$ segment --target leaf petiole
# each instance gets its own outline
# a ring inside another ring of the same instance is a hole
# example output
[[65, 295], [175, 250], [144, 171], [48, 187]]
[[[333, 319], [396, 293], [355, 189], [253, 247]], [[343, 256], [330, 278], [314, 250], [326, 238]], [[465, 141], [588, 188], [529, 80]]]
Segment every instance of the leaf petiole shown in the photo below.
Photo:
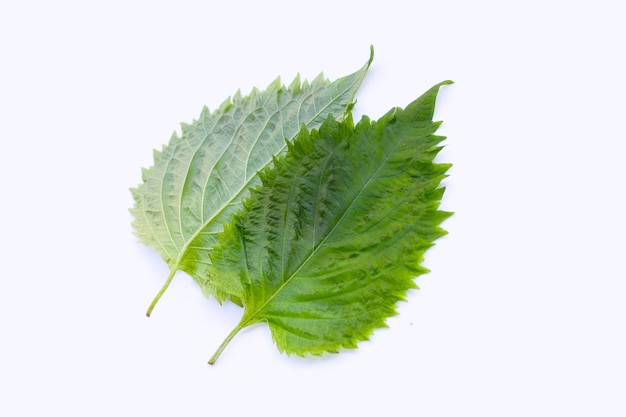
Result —
[[213, 365], [217, 360], [223, 351], [229, 343], [236, 335], [240, 330], [247, 326], [243, 321], [237, 325], [228, 335], [224, 340], [217, 350], [213, 355], [208, 362], [208, 364]]
[[167, 289], [172, 281], [176, 271], [174, 268], [170, 273], [165, 283], [161, 289], [159, 291], [151, 303], [146, 313], [147, 318], [148, 316], [149, 318], [155, 306], [158, 302], [161, 297]]

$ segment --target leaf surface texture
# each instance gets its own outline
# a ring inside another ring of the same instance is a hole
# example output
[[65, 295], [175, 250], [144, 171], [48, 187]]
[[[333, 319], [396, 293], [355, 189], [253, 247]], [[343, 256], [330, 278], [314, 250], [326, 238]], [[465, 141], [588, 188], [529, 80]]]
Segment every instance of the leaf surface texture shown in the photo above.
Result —
[[262, 186], [255, 188], [243, 208], [220, 235], [219, 242], [211, 256], [213, 281], [233, 298], [241, 300], [244, 306], [243, 318], [210, 361], [215, 361], [223, 349], [239, 330], [254, 323], [267, 322], [278, 349], [291, 354], [318, 354], [356, 347], [357, 342], [368, 338], [375, 328], [385, 327], [385, 320], [395, 314], [396, 302], [403, 300], [408, 290], [415, 287], [414, 278], [428, 270], [420, 266], [425, 251], [444, 233], [439, 224], [451, 214], [438, 209], [444, 190], [440, 184], [450, 165], [433, 162], [444, 138], [434, 134], [440, 124], [432, 120], [438, 90], [445, 82], [435, 86], [404, 109], [393, 109], [376, 122], [365, 117], [355, 126], [350, 117], [341, 123], [329, 116], [319, 130], [303, 129], [289, 145], [288, 152], [261, 173]]

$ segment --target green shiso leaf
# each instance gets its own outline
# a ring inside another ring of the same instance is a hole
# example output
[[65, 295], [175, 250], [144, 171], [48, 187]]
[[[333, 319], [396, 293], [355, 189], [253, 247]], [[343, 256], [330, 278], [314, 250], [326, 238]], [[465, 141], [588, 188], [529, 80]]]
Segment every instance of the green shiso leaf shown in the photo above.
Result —
[[285, 139], [292, 139], [303, 126], [310, 129], [319, 127], [328, 117], [343, 118], [353, 104], [353, 99], [373, 59], [373, 52], [364, 66], [355, 73], [331, 82], [320, 76], [311, 82], [301, 83], [298, 76], [289, 87], [282, 86], [278, 78], [264, 91], [254, 90], [245, 98], [239, 93], [227, 100], [215, 111], [204, 108], [199, 118], [188, 125], [182, 124], [182, 136], [173, 135], [168, 145], [154, 152], [154, 166], [143, 170], [142, 183], [131, 191], [136, 202], [131, 211], [135, 218], [133, 225], [137, 237], [145, 244], [155, 249], [168, 265], [170, 274], [165, 284], [148, 309], [148, 316], [178, 270], [186, 272], [201, 286], [206, 295], [215, 295], [221, 302], [226, 296], [209, 278], [211, 267], [210, 254], [224, 223], [239, 209], [250, 188], [260, 184], [258, 172], [271, 164], [274, 157], [284, 152], [286, 148]]
[[318, 354], [356, 347], [357, 342], [367, 339], [376, 328], [384, 327], [386, 319], [395, 314], [398, 301], [403, 300], [408, 290], [416, 287], [414, 278], [428, 271], [420, 265], [426, 250], [445, 232], [439, 224], [452, 214], [438, 209], [445, 189], [440, 185], [450, 165], [433, 162], [444, 137], [434, 135], [440, 123], [432, 121], [438, 89], [448, 81], [436, 85], [404, 109], [395, 108], [375, 122], [364, 117], [355, 127], [351, 117], [339, 122], [329, 115], [319, 130], [303, 129], [288, 146], [288, 152], [261, 173], [262, 186], [253, 189], [242, 210], [238, 212], [220, 235], [212, 253], [211, 288], [217, 286], [232, 299], [240, 300], [244, 307], [243, 317], [209, 361], [213, 364], [224, 348], [240, 330], [255, 323], [267, 322], [279, 351], [297, 355]]

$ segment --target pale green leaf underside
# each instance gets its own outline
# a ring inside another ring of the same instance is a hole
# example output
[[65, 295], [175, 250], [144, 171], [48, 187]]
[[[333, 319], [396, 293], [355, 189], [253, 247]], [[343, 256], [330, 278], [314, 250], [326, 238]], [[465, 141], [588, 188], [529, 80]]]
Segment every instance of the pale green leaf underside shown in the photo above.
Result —
[[244, 302], [244, 317], [212, 359], [213, 362], [237, 331], [253, 323], [267, 322], [280, 351], [302, 355], [336, 351], [342, 347], [353, 348], [358, 341], [367, 339], [375, 328], [383, 327], [387, 318], [395, 313], [395, 306], [415, 284], [413, 278], [427, 271], [420, 265], [424, 253], [444, 232], [438, 225], [451, 214], [437, 209], [444, 191], [440, 184], [450, 165], [433, 163], [443, 137], [434, 135], [440, 123], [432, 121], [437, 91], [445, 82], [435, 86], [404, 109], [394, 109], [374, 123], [365, 117], [355, 128], [350, 117], [342, 123], [329, 118], [318, 131], [302, 131], [290, 146], [287, 154], [261, 173], [263, 186], [257, 188], [222, 234], [212, 256], [216, 284]]
[[260, 183], [257, 172], [269, 165], [274, 157], [287, 149], [285, 140], [294, 137], [303, 125], [309, 128], [319, 127], [330, 114], [341, 118], [349, 108], [371, 62], [371, 56], [366, 65], [355, 73], [331, 83], [320, 76], [311, 82], [301, 83], [298, 76], [287, 89], [277, 79], [264, 91], [253, 90], [250, 95], [243, 97], [238, 93], [212, 113], [205, 107], [198, 119], [191, 124], [182, 126], [182, 137], [173, 135], [168, 145], [154, 155], [154, 166], [143, 171], [143, 183], [132, 191], [137, 204], [130, 210], [136, 219], [133, 224], [136, 234], [143, 243], [154, 248], [167, 263], [172, 274], [179, 269], [190, 274], [202, 287], [206, 294], [215, 293], [215, 289], [207, 279], [210, 262], [209, 254], [223, 225], [241, 206], [241, 200], [249, 194], [249, 188]]

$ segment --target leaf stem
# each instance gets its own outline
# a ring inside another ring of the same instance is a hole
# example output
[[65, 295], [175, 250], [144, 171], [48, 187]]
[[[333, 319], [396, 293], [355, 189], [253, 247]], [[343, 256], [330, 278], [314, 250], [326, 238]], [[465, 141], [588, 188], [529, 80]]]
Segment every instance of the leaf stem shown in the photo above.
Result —
[[223, 351], [229, 343], [236, 335], [240, 330], [248, 325], [240, 322], [229, 334], [224, 340], [217, 350], [213, 355], [208, 362], [208, 364], [213, 365], [217, 360]]
[[151, 303], [146, 313], [147, 318], [148, 316], [149, 318], [151, 314], [153, 309], [169, 286], [176, 272], [176, 269], [172, 269], [165, 283], [161, 289], [159, 291]]

